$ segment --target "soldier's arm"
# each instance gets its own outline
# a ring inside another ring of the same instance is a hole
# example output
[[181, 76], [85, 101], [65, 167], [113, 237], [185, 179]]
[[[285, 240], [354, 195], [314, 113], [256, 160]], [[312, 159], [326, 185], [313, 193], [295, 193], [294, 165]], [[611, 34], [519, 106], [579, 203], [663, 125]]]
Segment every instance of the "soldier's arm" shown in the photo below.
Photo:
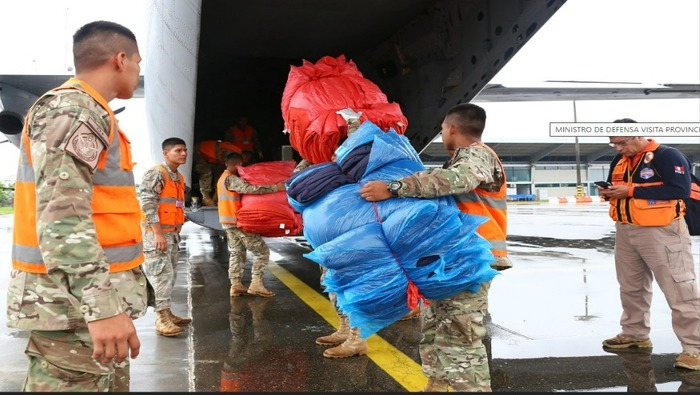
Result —
[[90, 105], [84, 97], [73, 100], [56, 101], [74, 103], [49, 110], [32, 125], [32, 156], [36, 182], [37, 224], [37, 233], [40, 250], [48, 271], [48, 277], [59, 291], [65, 295], [88, 322], [117, 315], [123, 311], [120, 301], [110, 282], [109, 266], [103, 250], [98, 241], [92, 215], [93, 182], [92, 178], [99, 154], [107, 147], [98, 134], [108, 130], [108, 125], [93, 104], [91, 110], [85, 108]]
[[247, 182], [241, 178], [236, 176], [228, 176], [225, 181], [226, 188], [231, 191], [237, 192], [240, 194], [262, 194], [276, 192], [283, 189], [279, 189], [279, 184], [275, 185], [253, 185]]
[[313, 163], [305, 159], [302, 159], [295, 167], [293, 170], [293, 174], [294, 173], [304, 170], [313, 165]]
[[409, 197], [432, 198], [469, 192], [480, 186], [486, 186], [494, 183], [494, 165], [493, 156], [482, 147], [471, 147], [458, 151], [458, 156], [452, 165], [447, 168], [441, 168], [425, 171], [417, 172], [400, 180], [403, 184], [398, 193], [399, 197]]
[[154, 166], [145, 173], [139, 188], [139, 199], [141, 207], [147, 221], [153, 230], [155, 234], [162, 234], [158, 212], [161, 192], [163, 191], [165, 181], [162, 172], [159, 168], [159, 166]]

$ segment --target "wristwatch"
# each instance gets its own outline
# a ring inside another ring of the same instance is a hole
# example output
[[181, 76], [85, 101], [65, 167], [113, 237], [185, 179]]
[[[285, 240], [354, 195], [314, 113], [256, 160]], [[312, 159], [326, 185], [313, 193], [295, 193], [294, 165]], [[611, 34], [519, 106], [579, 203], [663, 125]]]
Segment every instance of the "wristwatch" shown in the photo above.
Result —
[[401, 181], [397, 181], [396, 180], [392, 181], [387, 184], [387, 188], [391, 193], [394, 197], [398, 197], [398, 193], [402, 186], [403, 185]]

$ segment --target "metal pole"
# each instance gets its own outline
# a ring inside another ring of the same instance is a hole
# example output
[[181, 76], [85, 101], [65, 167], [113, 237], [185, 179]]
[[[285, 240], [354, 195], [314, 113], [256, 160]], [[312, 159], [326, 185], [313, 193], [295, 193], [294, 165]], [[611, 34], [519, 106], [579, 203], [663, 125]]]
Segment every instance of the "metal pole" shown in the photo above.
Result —
[[[584, 197], [582, 186], [580, 170], [580, 152], [579, 145], [578, 136], [575, 136], [575, 144], [576, 166], [577, 188], [576, 197]], [[577, 123], [576, 102], [577, 101], [573, 100], [573, 106], [574, 122]]]

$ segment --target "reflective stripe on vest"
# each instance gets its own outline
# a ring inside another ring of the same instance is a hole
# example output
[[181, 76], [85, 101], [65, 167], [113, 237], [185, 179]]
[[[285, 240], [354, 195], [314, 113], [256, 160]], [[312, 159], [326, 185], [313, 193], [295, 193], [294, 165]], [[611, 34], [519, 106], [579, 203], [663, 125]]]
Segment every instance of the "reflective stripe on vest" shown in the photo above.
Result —
[[488, 220], [477, 228], [477, 232], [491, 244], [492, 252], [495, 256], [507, 256], [506, 245], [506, 234], [507, 230], [506, 211], [506, 192], [505, 183], [499, 192], [485, 192], [478, 188], [468, 193], [464, 194], [454, 195], [457, 205], [462, 212], [472, 215], [487, 216]]
[[[180, 231], [184, 222], [185, 217], [184, 210], [184, 203], [185, 191], [184, 176], [178, 171], [179, 180], [175, 181], [171, 178], [168, 172], [162, 164], [158, 166], [164, 178], [164, 185], [160, 195], [158, 213], [159, 221], [162, 231], [167, 232]], [[145, 220], [145, 213], [142, 217], [143, 226], [150, 231], [150, 226]]]
[[219, 222], [223, 224], [234, 224], [237, 222], [236, 215], [241, 206], [241, 198], [239, 193], [227, 189], [225, 185], [225, 180], [231, 173], [226, 169], [219, 178], [217, 182], [218, 202], [218, 206]]
[[[474, 189], [468, 193], [453, 195], [461, 212], [469, 214], [483, 216], [489, 219], [477, 228], [477, 232], [491, 244], [492, 252], [495, 256], [507, 256], [506, 240], [507, 230], [506, 180], [504, 178], [500, 191], [492, 192], [485, 191], [479, 188]], [[505, 178], [505, 173], [502, 165], [499, 160], [499, 165]], [[490, 147], [483, 146], [491, 151], [495, 158], [497, 156]]]
[[[117, 129], [114, 114], [98, 93], [81, 81], [71, 78], [60, 87], [53, 90], [47, 94], [57, 94], [60, 90], [72, 89], [79, 90], [89, 95], [107, 111], [110, 117], [109, 147], [102, 153], [93, 177], [92, 217], [99, 242], [110, 265], [110, 272], [117, 272], [131, 269], [143, 263], [142, 236], [140, 226], [140, 212], [133, 175], [129, 141], [121, 130]], [[27, 129], [30, 122], [27, 115], [22, 134], [18, 172], [15, 190], [15, 209], [12, 256], [13, 267], [18, 270], [36, 273], [46, 273], [47, 271], [41, 256], [36, 229], [36, 206], [35, 181]]]
[[[685, 202], [681, 199], [664, 200], [644, 199], [639, 199], [631, 197], [621, 199], [611, 198], [609, 212], [610, 217], [617, 222], [634, 224], [640, 226], [667, 226], [676, 219], [682, 216], [685, 211]], [[612, 170], [611, 175], [612, 184], [632, 186], [636, 188], [663, 185], [663, 181], [657, 181], [652, 177], [645, 179], [640, 176], [643, 168], [642, 164], [648, 152], [654, 152], [660, 145], [655, 142], [649, 142], [647, 150], [639, 154], [638, 160], [633, 170], [630, 169], [631, 165], [630, 158], [624, 156], [620, 159]], [[648, 164], [654, 161], [651, 159]]]

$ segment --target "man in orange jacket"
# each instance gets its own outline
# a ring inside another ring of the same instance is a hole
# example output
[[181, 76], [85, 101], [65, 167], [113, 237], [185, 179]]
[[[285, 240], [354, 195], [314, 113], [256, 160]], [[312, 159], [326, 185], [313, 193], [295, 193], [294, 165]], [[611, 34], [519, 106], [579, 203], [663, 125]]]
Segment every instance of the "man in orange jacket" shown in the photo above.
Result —
[[239, 147], [241, 151], [249, 151], [253, 152], [255, 161], [263, 160], [263, 156], [257, 130], [250, 125], [248, 117], [245, 115], [241, 115], [236, 118], [234, 123], [226, 131], [224, 138], [224, 140], [232, 143]]
[[184, 210], [184, 200], [188, 187], [186, 187], [183, 174], [178, 171], [178, 167], [186, 162], [188, 152], [184, 141], [176, 136], [163, 140], [162, 147], [164, 159], [163, 163], [152, 167], [144, 174], [139, 189], [139, 197], [143, 214], [143, 224], [144, 234], [143, 239], [145, 259], [143, 269], [155, 291], [156, 333], [163, 336], [175, 336], [185, 333], [182, 327], [192, 322], [190, 318], [177, 316], [171, 310], [171, 295], [176, 280], [179, 255], [180, 232], [185, 219]]
[[[506, 210], [506, 176], [501, 162], [496, 153], [482, 142], [481, 137], [485, 127], [486, 113], [481, 107], [470, 103], [462, 103], [449, 110], [442, 123], [442, 142], [451, 156], [443, 168], [417, 172], [399, 180], [369, 182], [360, 189], [361, 196], [370, 201], [409, 197], [432, 198], [440, 196], [453, 195], [461, 211], [470, 214], [485, 216], [489, 219], [478, 228], [477, 232], [491, 243], [491, 249], [496, 259], [491, 266], [499, 271], [512, 267], [506, 248], [507, 215]], [[482, 340], [485, 333], [484, 319], [487, 313], [490, 282], [482, 284], [477, 293], [465, 291], [447, 299], [431, 300], [429, 306], [423, 305], [421, 313], [422, 322], [421, 329], [423, 336], [419, 347], [423, 371], [429, 379], [424, 392], [444, 392], [451, 386], [454, 391], [491, 391], [487, 350]], [[467, 328], [464, 332], [454, 332], [454, 327]]]
[[[615, 260], [616, 276], [619, 284], [622, 312], [620, 320], [621, 333], [602, 342], [606, 352], [634, 348], [650, 349], [652, 345], [650, 338], [650, 311], [652, 296], [652, 283], [655, 279], [671, 310], [671, 325], [681, 345], [681, 352], [674, 363], [675, 367], [698, 371], [700, 367], [700, 296], [692, 251], [692, 242], [684, 216], [685, 210], [684, 200], [689, 196], [692, 166], [685, 156], [676, 149], [640, 136], [610, 136], [610, 144], [618, 153], [611, 163], [607, 180], [612, 186], [599, 189], [600, 195], [610, 202], [609, 215], [615, 222]], [[630, 118], [613, 121], [617, 123], [637, 123]]]
[[[226, 158], [226, 169], [219, 178], [217, 185], [217, 193], [219, 197], [218, 213], [220, 222], [226, 233], [228, 248], [230, 253], [229, 262], [230, 296], [235, 297], [246, 294], [267, 297], [275, 296], [275, 293], [266, 289], [263, 283], [263, 279], [269, 260], [269, 248], [259, 234], [245, 232], [237, 227], [237, 215], [241, 205], [241, 194], [259, 194], [272, 193], [285, 190], [285, 182], [268, 185], [252, 185], [239, 176], [237, 167], [242, 166], [243, 158], [239, 153], [230, 153]], [[253, 261], [250, 286], [246, 288], [242, 283], [242, 278], [248, 249], [253, 254]]]
[[145, 314], [148, 297], [147, 282], [141, 267], [143, 256], [139, 203], [136, 194], [129, 140], [119, 127], [109, 103], [115, 98], [130, 99], [138, 85], [141, 59], [135, 35], [123, 25], [106, 21], [95, 21], [82, 26], [73, 35], [75, 77], [41, 96], [28, 111], [22, 135], [16, 185], [12, 266], [7, 293], [7, 326], [30, 331], [25, 352], [28, 358], [28, 372], [21, 390], [25, 392], [61, 391], [72, 392], [129, 392], [129, 359], [139, 356], [140, 342], [133, 320]]
[[205, 140], [196, 144], [193, 156], [193, 169], [198, 178], [199, 187], [202, 198], [202, 206], [216, 206], [217, 196], [215, 193], [215, 187], [213, 183], [225, 169], [225, 158], [230, 152], [241, 153], [241, 149], [236, 145], [228, 141], [212, 140]]

